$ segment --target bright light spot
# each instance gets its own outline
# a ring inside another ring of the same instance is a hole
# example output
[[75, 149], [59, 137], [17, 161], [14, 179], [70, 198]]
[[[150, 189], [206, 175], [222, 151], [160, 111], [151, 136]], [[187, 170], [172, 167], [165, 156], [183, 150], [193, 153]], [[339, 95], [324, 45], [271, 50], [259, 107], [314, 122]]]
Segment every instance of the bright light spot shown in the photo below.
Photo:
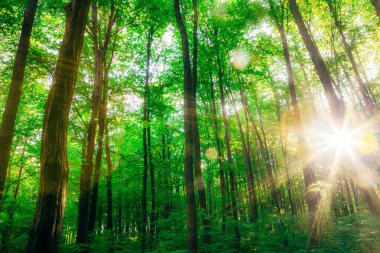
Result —
[[218, 154], [216, 149], [213, 146], [212, 148], [208, 148], [206, 151], [205, 156], [206, 154], [207, 159], [212, 160], [214, 160], [218, 158]]
[[172, 30], [168, 30], [163, 34], [162, 39], [165, 44], [165, 45], [169, 46], [172, 45], [173, 39], [173, 32]]
[[353, 136], [350, 132], [345, 129], [340, 129], [342, 130], [338, 130], [334, 131], [334, 134], [330, 136], [330, 146], [336, 149], [336, 150], [340, 150], [347, 149], [345, 150], [352, 149], [354, 146], [355, 142]]
[[358, 138], [357, 144], [358, 150], [360, 153], [367, 154], [375, 152], [378, 148], [378, 143], [376, 138], [373, 134], [365, 133], [363, 134], [361, 134]]
[[240, 47], [230, 53], [231, 60], [230, 60], [232, 64], [235, 68], [239, 70], [243, 70], [247, 67], [250, 62], [250, 55], [246, 48]]

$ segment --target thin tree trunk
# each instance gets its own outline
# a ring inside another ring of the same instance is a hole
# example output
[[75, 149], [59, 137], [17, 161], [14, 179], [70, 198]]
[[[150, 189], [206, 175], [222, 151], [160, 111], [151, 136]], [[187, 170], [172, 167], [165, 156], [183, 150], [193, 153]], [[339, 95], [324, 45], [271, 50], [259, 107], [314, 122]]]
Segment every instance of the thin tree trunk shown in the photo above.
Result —
[[[84, 243], [87, 241], [89, 224], [89, 214], [91, 195], [91, 185], [94, 166], [95, 143], [97, 128], [97, 120], [101, 117], [99, 117], [102, 101], [102, 92], [105, 76], [104, 77], [105, 69], [105, 64], [106, 54], [110, 41], [112, 28], [115, 22], [116, 17], [114, 8], [112, 4], [105, 33], [104, 38], [101, 38], [102, 32], [98, 23], [98, 8], [96, 3], [92, 3], [92, 18], [91, 27], [94, 45], [93, 45], [95, 60], [95, 70], [94, 87], [92, 97], [92, 107], [91, 116], [87, 131], [87, 147], [86, 158], [81, 168], [79, 205], [78, 210], [77, 243]], [[101, 157], [98, 163], [100, 169]]]
[[181, 14], [179, 0], [173, 0], [174, 4], [174, 9], [176, 21], [180, 33], [182, 48], [182, 53], [184, 68], [184, 121], [185, 143], [184, 173], [186, 198], [187, 216], [188, 240], [188, 249], [190, 253], [197, 253], [197, 223], [196, 200], [195, 196], [193, 168], [194, 160], [194, 149], [193, 142], [194, 140], [193, 125], [192, 121], [194, 118], [195, 109], [194, 98], [192, 98], [192, 79], [191, 66], [189, 52], [189, 42], [187, 32]]
[[222, 228], [224, 231], [225, 227], [226, 213], [228, 212], [226, 199], [226, 195], [225, 176], [223, 166], [224, 168], [223, 155], [221, 150], [221, 146], [219, 136], [219, 130], [217, 116], [216, 111], [216, 107], [214, 91], [214, 84], [213, 82], [211, 72], [210, 75], [210, 85], [211, 83], [210, 91], [212, 103], [213, 126], [218, 159], [219, 170], [220, 182], [220, 187], [222, 202]]
[[269, 182], [269, 186], [271, 193], [272, 199], [278, 213], [280, 213], [279, 197], [277, 192], [277, 188], [274, 177], [273, 170], [271, 164], [271, 158], [269, 153], [266, 139], [263, 127], [261, 112], [258, 108], [257, 99], [255, 95], [255, 101], [259, 116], [260, 122], [260, 126], [263, 138], [260, 134], [257, 126], [249, 109], [247, 99], [244, 97], [242, 88], [240, 86], [240, 94], [242, 103], [244, 107], [244, 111], [247, 115], [247, 120], [250, 120], [254, 130], [256, 136], [259, 143], [261, 155], [268, 175]]
[[20, 37], [12, 74], [9, 92], [3, 113], [0, 131], [0, 206], [2, 203], [2, 199], [9, 161], [15, 125], [16, 117], [22, 93], [22, 88], [27, 56], [30, 43], [30, 39], [38, 2], [38, 0], [28, 0], [27, 6], [24, 15]]
[[[223, 74], [219, 52], [219, 46], [217, 43], [216, 47], [217, 55], [218, 81], [219, 91], [223, 118], [225, 142], [227, 155], [228, 168], [229, 176], [230, 193], [233, 218], [235, 222], [234, 226], [235, 234], [235, 243], [234, 248], [235, 252], [240, 252], [240, 233], [239, 228], [237, 223], [238, 219], [237, 200], [235, 174], [233, 168], [233, 160], [230, 141], [229, 128], [226, 110], [225, 98], [223, 88]], [[215, 32], [216, 38], [218, 34], [218, 28]]]
[[[144, 164], [143, 179], [142, 200], [141, 223], [141, 252], [145, 252], [147, 245], [147, 240], [146, 231], [148, 219], [147, 212], [147, 181], [150, 158], [149, 151], [150, 153], [150, 143], [149, 112], [149, 88], [150, 72], [151, 50], [153, 39], [153, 26], [150, 26], [148, 33], [148, 37], [146, 51], [147, 52], [146, 59], [146, 68], [145, 79], [144, 94], [143, 130], [143, 152], [144, 150], [143, 159]], [[151, 181], [152, 179], [152, 172], [151, 170]], [[152, 188], [152, 193], [154, 190]], [[154, 184], [154, 178], [153, 181]], [[153, 193], [152, 196], [153, 199]]]
[[240, 136], [241, 143], [244, 157], [245, 159], [245, 164], [247, 176], [248, 192], [249, 207], [250, 215], [250, 222], [254, 222], [257, 220], [258, 216], [256, 193], [254, 182], [251, 158], [248, 152], [248, 151], [241, 122], [236, 106], [235, 102], [232, 96], [231, 90], [230, 89], [230, 94], [232, 103], [235, 113], [236, 119], [237, 119]]
[[334, 23], [339, 32], [344, 49], [350, 62], [353, 69], [355, 78], [358, 84], [360, 92], [363, 98], [367, 111], [368, 114], [371, 115], [373, 114], [375, 108], [370, 96], [367, 88], [359, 72], [358, 66], [354, 58], [350, 45], [349, 45], [345, 35], [342, 28], [341, 23], [338, 19], [338, 15], [337, 11], [334, 7], [330, 1], [327, 1], [329, 8], [331, 14], [334, 20]]
[[[111, 155], [109, 129], [108, 122], [106, 122], [105, 127], [105, 148], [106, 152], [107, 172], [107, 183], [106, 181], [107, 189], [107, 216], [106, 229], [113, 230], [113, 203], [112, 184], [112, 180], [113, 166], [111, 158]], [[107, 115], [106, 118], [107, 120]]]
[[[105, 128], [105, 149], [106, 153], [107, 171], [106, 181], [107, 199], [107, 212], [106, 229], [110, 230], [110, 246], [108, 250], [108, 252], [114, 252], [114, 244], [115, 236], [114, 232], [118, 231], [114, 231], [113, 224], [113, 203], [112, 184], [112, 180], [113, 166], [111, 158], [110, 140], [109, 135], [109, 131], [108, 127], [109, 127], [107, 119], [107, 111], [105, 114], [105, 121], [106, 119]], [[120, 209], [122, 207], [119, 207], [119, 211]], [[107, 84], [108, 80], [106, 80]]]
[[45, 107], [45, 113], [43, 125], [41, 145], [41, 169], [40, 186], [33, 224], [29, 236], [27, 252], [40, 252], [49, 253], [58, 251], [58, 245], [61, 235], [63, 218], [66, 200], [66, 192], [68, 176], [67, 145], [67, 130], [69, 114], [79, 67], [86, 23], [90, 5], [90, 0], [73, 0], [66, 6], [66, 29], [62, 45], [59, 54], [56, 68], [51, 89]]

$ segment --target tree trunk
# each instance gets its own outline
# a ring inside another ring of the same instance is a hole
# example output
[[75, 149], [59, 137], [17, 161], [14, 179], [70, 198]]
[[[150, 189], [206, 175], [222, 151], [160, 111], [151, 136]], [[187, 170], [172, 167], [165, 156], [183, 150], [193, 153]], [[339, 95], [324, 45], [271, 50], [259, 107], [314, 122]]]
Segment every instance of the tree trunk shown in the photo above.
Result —
[[231, 90], [230, 89], [230, 94], [231, 100], [237, 121], [240, 135], [240, 137], [243, 153], [245, 160], [245, 164], [247, 177], [248, 193], [249, 206], [250, 216], [250, 222], [254, 222], [257, 220], [258, 216], [256, 193], [254, 182], [251, 158], [247, 147], [241, 122], [236, 106], [235, 102], [232, 96]]
[[57, 252], [62, 229], [62, 222], [66, 200], [66, 192], [68, 176], [67, 145], [67, 130], [69, 114], [79, 67], [86, 23], [90, 5], [90, 0], [72, 0], [66, 8], [66, 27], [63, 42], [59, 54], [56, 68], [51, 89], [45, 107], [45, 112], [42, 135], [41, 146], [41, 172], [39, 192], [33, 224], [29, 236], [27, 252]]
[[30, 39], [38, 2], [38, 0], [28, 0], [27, 6], [24, 15], [24, 19], [22, 24], [22, 28], [14, 64], [13, 69], [9, 92], [3, 113], [0, 131], [0, 206], [2, 203], [2, 199], [9, 161], [17, 113], [22, 93], [22, 88], [27, 56], [30, 43]]
[[105, 112], [107, 104], [105, 100], [106, 98], [105, 93], [107, 92], [104, 86], [103, 91], [103, 95], [101, 107], [100, 109], [98, 122], [99, 126], [98, 139], [97, 148], [97, 152], [95, 162], [94, 176], [92, 186], [89, 218], [88, 229], [89, 233], [93, 231], [95, 227], [97, 206], [98, 194], [100, 174], [101, 164], [102, 163], [103, 147], [104, 132], [105, 124]]
[[198, 118], [196, 104], [197, 106], [197, 99], [196, 92], [197, 86], [198, 44], [198, 39], [197, 35], [198, 29], [198, 19], [197, 0], [193, 0], [193, 10], [194, 16], [193, 27], [194, 25], [193, 34], [193, 51], [192, 84], [191, 95], [193, 111], [192, 118], [192, 129], [194, 137], [193, 141], [195, 177], [199, 200], [199, 205], [202, 210], [202, 215], [201, 219], [203, 228], [203, 241], [206, 245], [211, 243], [210, 226], [210, 221], [208, 215], [208, 211], [206, 199], [206, 192], [202, 175], [201, 162], [201, 152], [200, 137], [198, 123]]
[[[296, 135], [297, 139], [298, 149], [298, 153], [299, 159], [304, 159], [304, 157], [308, 157], [309, 153], [305, 140], [305, 134], [304, 136], [303, 126], [301, 118], [301, 113], [298, 104], [298, 102], [294, 80], [294, 76], [293, 69], [291, 61], [286, 37], [283, 25], [280, 25], [279, 29], [282, 41], [283, 51], [284, 57], [285, 59], [288, 77], [288, 83], [292, 106], [295, 126], [295, 130], [298, 134]], [[307, 162], [302, 165], [304, 180], [305, 187], [307, 192], [306, 198], [306, 202], [308, 207], [309, 215], [309, 228], [312, 234], [314, 233], [314, 222], [318, 203], [319, 195], [317, 192], [313, 192], [309, 191], [309, 187], [316, 182], [316, 179], [314, 169], [310, 162]]]
[[180, 10], [179, 0], [173, 0], [174, 4], [174, 9], [176, 21], [180, 33], [182, 48], [182, 53], [184, 68], [184, 121], [185, 143], [184, 173], [186, 198], [187, 216], [188, 238], [188, 249], [190, 253], [194, 253], [197, 252], [197, 223], [196, 200], [195, 196], [193, 168], [194, 158], [194, 134], [192, 129], [193, 124], [192, 122], [195, 111], [194, 98], [192, 98], [192, 81], [191, 66], [189, 52], [189, 40]]
[[333, 117], [340, 121], [343, 117], [343, 113], [344, 109], [337, 96], [334, 89], [333, 85], [333, 81], [331, 77], [330, 73], [325, 62], [322, 57], [317, 46], [312, 39], [310, 34], [305, 24], [301, 14], [298, 7], [296, 0], [289, 0], [289, 5], [301, 36], [308, 51], [313, 64], [322, 84], [328, 103], [332, 112]]
[[371, 0], [372, 3], [376, 11], [378, 17], [380, 18], [380, 0]]
[[[112, 184], [112, 179], [113, 167], [111, 157], [110, 141], [109, 136], [108, 122], [106, 122], [105, 127], [105, 146], [106, 152], [107, 172], [107, 217], [106, 228], [112, 231], [113, 229], [113, 205]], [[107, 115], [105, 118], [107, 119]]]
[[211, 72], [210, 74], [210, 85], [211, 83], [210, 91], [212, 103], [212, 104], [213, 126], [216, 146], [218, 158], [219, 171], [220, 181], [220, 186], [222, 202], [222, 228], [224, 231], [225, 227], [225, 223], [226, 217], [225, 217], [228, 211], [227, 207], [226, 196], [225, 176], [223, 166], [224, 168], [223, 155], [221, 150], [221, 146], [219, 136], [219, 131], [217, 116], [216, 111], [216, 107], [214, 91], [214, 84], [213, 82]]
[[[233, 218], [235, 222], [234, 226], [235, 234], [235, 243], [234, 248], [235, 252], [240, 252], [240, 233], [239, 228], [237, 223], [238, 221], [237, 199], [236, 189], [235, 174], [233, 168], [233, 160], [230, 141], [229, 128], [226, 110], [225, 99], [223, 88], [223, 74], [219, 52], [219, 46], [217, 43], [216, 47], [217, 55], [218, 81], [219, 91], [221, 103], [222, 112], [224, 128], [224, 132], [225, 142], [227, 155], [229, 178], [230, 192], [232, 211]], [[215, 35], [217, 36], [219, 30], [215, 30]]]
[[[143, 123], [143, 158], [144, 164], [143, 179], [142, 200], [141, 223], [141, 252], [145, 252], [147, 246], [146, 229], [148, 220], [147, 213], [147, 183], [148, 171], [150, 163], [149, 146], [150, 142], [149, 113], [149, 88], [150, 72], [151, 50], [153, 39], [153, 26], [151, 26], [148, 32], [148, 36], [146, 52], [147, 52], [146, 59], [147, 59], [146, 63], [145, 84], [144, 88]], [[152, 181], [152, 174], [151, 179]], [[154, 184], [154, 178], [153, 181]], [[151, 190], [154, 191], [154, 189]], [[153, 193], [152, 196], [153, 199]]]
[[344, 49], [350, 62], [354, 72], [355, 78], [358, 84], [360, 92], [363, 98], [364, 102], [365, 103], [368, 115], [372, 115], [374, 113], [375, 107], [369, 93], [367, 88], [359, 72], [358, 66], [355, 60], [350, 46], [348, 43], [342, 27], [340, 21], [338, 20], [338, 16], [337, 11], [334, 7], [330, 1], [327, 1], [329, 8], [331, 14], [334, 20], [334, 23], [339, 32]]
[[[91, 27], [94, 45], [93, 45], [95, 61], [94, 71], [95, 69], [94, 86], [92, 97], [92, 107], [91, 116], [87, 131], [87, 146], [86, 159], [82, 164], [80, 182], [80, 191], [78, 213], [77, 237], [76, 242], [79, 243], [84, 243], [87, 241], [88, 233], [89, 212], [91, 193], [91, 184], [94, 165], [95, 142], [97, 129], [97, 120], [101, 117], [99, 117], [102, 101], [102, 91], [105, 77], [104, 74], [109, 69], [103, 69], [109, 67], [105, 65], [106, 54], [111, 36], [112, 28], [115, 22], [115, 11], [112, 5], [105, 33], [104, 38], [101, 38], [102, 32], [98, 23], [98, 8], [96, 3], [92, 3], [92, 20]], [[101, 163], [101, 158], [98, 162]]]
[[[274, 177], [273, 170], [271, 164], [271, 159], [266, 142], [266, 138], [264, 133], [262, 120], [261, 117], [261, 111], [258, 110], [260, 119], [260, 125], [263, 138], [260, 134], [257, 126], [249, 109], [247, 100], [244, 96], [242, 88], [240, 86], [240, 94], [242, 103], [244, 108], [244, 112], [246, 113], [247, 120], [250, 120], [254, 130], [256, 136], [259, 143], [261, 155], [266, 169], [269, 181], [269, 186], [271, 193], [272, 199], [278, 213], [280, 212], [279, 197], [277, 192], [277, 188]], [[256, 97], [255, 96], [256, 107], [259, 108], [258, 106]]]

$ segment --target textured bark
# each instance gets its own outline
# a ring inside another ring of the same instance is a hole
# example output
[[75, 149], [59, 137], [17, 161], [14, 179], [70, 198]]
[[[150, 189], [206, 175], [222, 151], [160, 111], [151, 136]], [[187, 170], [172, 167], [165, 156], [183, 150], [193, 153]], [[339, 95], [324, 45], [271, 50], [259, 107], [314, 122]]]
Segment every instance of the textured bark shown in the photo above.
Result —
[[175, 16], [177, 25], [180, 32], [184, 70], [184, 121], [185, 143], [184, 173], [186, 198], [187, 216], [188, 240], [188, 249], [190, 253], [194, 253], [197, 252], [197, 223], [196, 200], [195, 196], [193, 168], [194, 160], [194, 148], [193, 144], [194, 137], [192, 120], [195, 109], [194, 100], [192, 97], [192, 79], [191, 66], [189, 52], [189, 42], [187, 33], [180, 10], [179, 0], [173, 0]]
[[315, 69], [323, 87], [330, 109], [332, 113], [333, 117], [337, 119], [337, 122], [343, 118], [343, 113], [344, 109], [337, 96], [334, 89], [333, 84], [333, 80], [331, 76], [327, 66], [321, 55], [317, 46], [314, 42], [305, 24], [301, 14], [298, 7], [296, 0], [289, 0], [289, 5], [301, 36], [303, 40], [312, 61]]
[[6, 102], [4, 111], [2, 116], [2, 120], [0, 130], [0, 204], [2, 204], [2, 198], [8, 167], [15, 125], [16, 117], [22, 93], [22, 88], [27, 56], [30, 43], [30, 39], [38, 2], [38, 0], [28, 0], [27, 6], [25, 11], [20, 38], [13, 68], [12, 77], [8, 96]]
[[66, 8], [66, 27], [63, 42], [59, 54], [56, 68], [51, 89], [45, 107], [45, 113], [43, 125], [41, 145], [41, 169], [40, 186], [33, 224], [29, 236], [28, 247], [27, 252], [57, 252], [62, 229], [62, 223], [66, 200], [66, 192], [68, 176], [67, 145], [67, 130], [69, 114], [79, 67], [86, 23], [90, 5], [90, 0], [72, 0]]

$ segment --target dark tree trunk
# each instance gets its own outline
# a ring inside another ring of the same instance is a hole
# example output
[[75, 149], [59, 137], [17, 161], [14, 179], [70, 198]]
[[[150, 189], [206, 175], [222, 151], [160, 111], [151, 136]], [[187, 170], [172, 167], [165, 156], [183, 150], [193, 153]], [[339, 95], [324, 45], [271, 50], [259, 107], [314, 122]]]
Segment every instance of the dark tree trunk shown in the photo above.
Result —
[[[149, 88], [150, 72], [151, 50], [153, 39], [153, 26], [149, 27], [147, 43], [146, 52], [147, 52], [146, 59], [146, 63], [145, 84], [144, 88], [143, 123], [143, 158], [144, 164], [143, 179], [142, 200], [141, 223], [141, 230], [140, 228], [141, 236], [141, 252], [145, 252], [147, 245], [147, 239], [146, 232], [148, 220], [147, 209], [147, 184], [148, 170], [153, 164], [150, 158], [150, 145], [149, 108]], [[153, 186], [154, 182], [154, 172], [152, 167], [151, 169], [151, 185]], [[152, 194], [154, 191], [154, 188], [152, 187]], [[152, 195], [152, 200], [154, 195]], [[154, 214], [152, 218], [154, 219]]]
[[[110, 143], [109, 135], [108, 122], [106, 122], [105, 127], [105, 146], [106, 152], [107, 172], [107, 181], [106, 185], [107, 189], [107, 216], [106, 229], [113, 230], [113, 203], [112, 184], [112, 180], [113, 166], [111, 158], [111, 154]], [[107, 115], [106, 118], [107, 120]]]
[[147, 59], [146, 80], [145, 84], [146, 94], [146, 107], [144, 107], [146, 114], [146, 121], [148, 124], [146, 129], [147, 133], [148, 155], [149, 165], [149, 169], [151, 189], [151, 210], [150, 221], [151, 225], [150, 232], [149, 248], [153, 249], [154, 245], [154, 240], [156, 233], [156, 190], [155, 186], [154, 165], [152, 151], [151, 137], [150, 116], [150, 72], [151, 50], [153, 39], [154, 28], [153, 25], [150, 29], [148, 36], [147, 55]]
[[102, 160], [103, 150], [103, 143], [105, 124], [105, 112], [107, 104], [104, 100], [106, 99], [105, 92], [106, 94], [105, 86], [103, 89], [103, 95], [101, 107], [100, 109], [98, 121], [99, 127], [98, 135], [97, 152], [95, 160], [94, 178], [93, 179], [91, 197], [89, 217], [88, 230], [90, 232], [94, 231], [96, 220], [96, 215], [98, 195], [100, 172]]
[[58, 245], [61, 235], [63, 218], [66, 200], [66, 192], [68, 176], [67, 145], [67, 130], [69, 114], [79, 67], [86, 23], [90, 5], [90, 0], [72, 0], [66, 8], [66, 27], [63, 42], [59, 54], [52, 86], [45, 107], [45, 112], [42, 135], [41, 146], [41, 169], [40, 186], [33, 224], [29, 236], [27, 252], [40, 252], [49, 253], [58, 251]]
[[187, 216], [188, 240], [188, 249], [190, 253], [194, 253], [197, 252], [197, 221], [196, 202], [194, 184], [194, 172], [193, 168], [194, 160], [194, 137], [192, 120], [194, 119], [195, 109], [194, 99], [192, 96], [192, 79], [191, 66], [189, 52], [189, 42], [187, 32], [181, 14], [179, 0], [173, 0], [174, 4], [174, 9], [176, 21], [180, 33], [182, 48], [182, 53], [184, 68], [184, 121], [185, 143], [184, 173], [186, 198]]
[[16, 117], [22, 93], [22, 88], [27, 56], [30, 43], [30, 39], [38, 2], [38, 0], [29, 0], [24, 14], [24, 19], [22, 24], [22, 28], [17, 51], [13, 68], [12, 77], [9, 92], [2, 117], [2, 120], [0, 130], [0, 204], [2, 204], [2, 199], [3, 193], [7, 172], [11, 149], [14, 132]]
[[[235, 243], [234, 248], [235, 252], [240, 252], [240, 233], [239, 228], [237, 223], [238, 221], [237, 199], [236, 189], [235, 174], [233, 168], [233, 160], [231, 148], [229, 131], [229, 127], [226, 110], [225, 98], [223, 88], [223, 74], [221, 61], [219, 53], [217, 55], [218, 81], [219, 91], [223, 118], [225, 142], [227, 155], [228, 166], [229, 178], [230, 192], [232, 211], [233, 218], [235, 222], [234, 226], [235, 234]], [[219, 49], [219, 46], [217, 43], [216, 47], [217, 53]], [[215, 30], [215, 35], [217, 36], [219, 30]]]
[[193, 110], [192, 129], [194, 137], [193, 141], [194, 157], [195, 179], [198, 192], [199, 200], [199, 205], [202, 210], [203, 215], [201, 217], [203, 229], [203, 241], [206, 245], [211, 243], [210, 226], [210, 221], [208, 215], [208, 211], [206, 199], [206, 192], [202, 175], [201, 162], [201, 150], [197, 111], [196, 107], [197, 103], [196, 92], [197, 86], [198, 44], [198, 19], [197, 0], [193, 0], [193, 8], [194, 18], [193, 27], [194, 25], [193, 34], [193, 51], [192, 84], [192, 91], [191, 97]]
[[226, 189], [225, 182], [226, 184], [224, 169], [223, 155], [221, 150], [221, 146], [219, 136], [219, 131], [217, 115], [216, 111], [216, 107], [214, 91], [214, 85], [211, 73], [210, 75], [210, 85], [211, 83], [210, 91], [212, 103], [212, 104], [213, 126], [216, 146], [218, 158], [219, 171], [220, 181], [220, 186], [222, 202], [222, 228], [224, 231], [225, 227], [225, 223], [226, 217], [225, 217], [228, 211], [227, 207], [226, 196]]
[[314, 65], [314, 67], [319, 77], [321, 82], [329, 105], [333, 115], [339, 122], [343, 117], [343, 113], [344, 109], [337, 96], [334, 89], [333, 84], [333, 80], [331, 76], [327, 66], [321, 55], [317, 46], [314, 42], [305, 24], [301, 14], [298, 7], [296, 0], [289, 0], [289, 5], [301, 36], [308, 51], [311, 59]]
[[378, 17], [380, 18], [380, 0], [371, 0], [372, 3], [376, 11]]

